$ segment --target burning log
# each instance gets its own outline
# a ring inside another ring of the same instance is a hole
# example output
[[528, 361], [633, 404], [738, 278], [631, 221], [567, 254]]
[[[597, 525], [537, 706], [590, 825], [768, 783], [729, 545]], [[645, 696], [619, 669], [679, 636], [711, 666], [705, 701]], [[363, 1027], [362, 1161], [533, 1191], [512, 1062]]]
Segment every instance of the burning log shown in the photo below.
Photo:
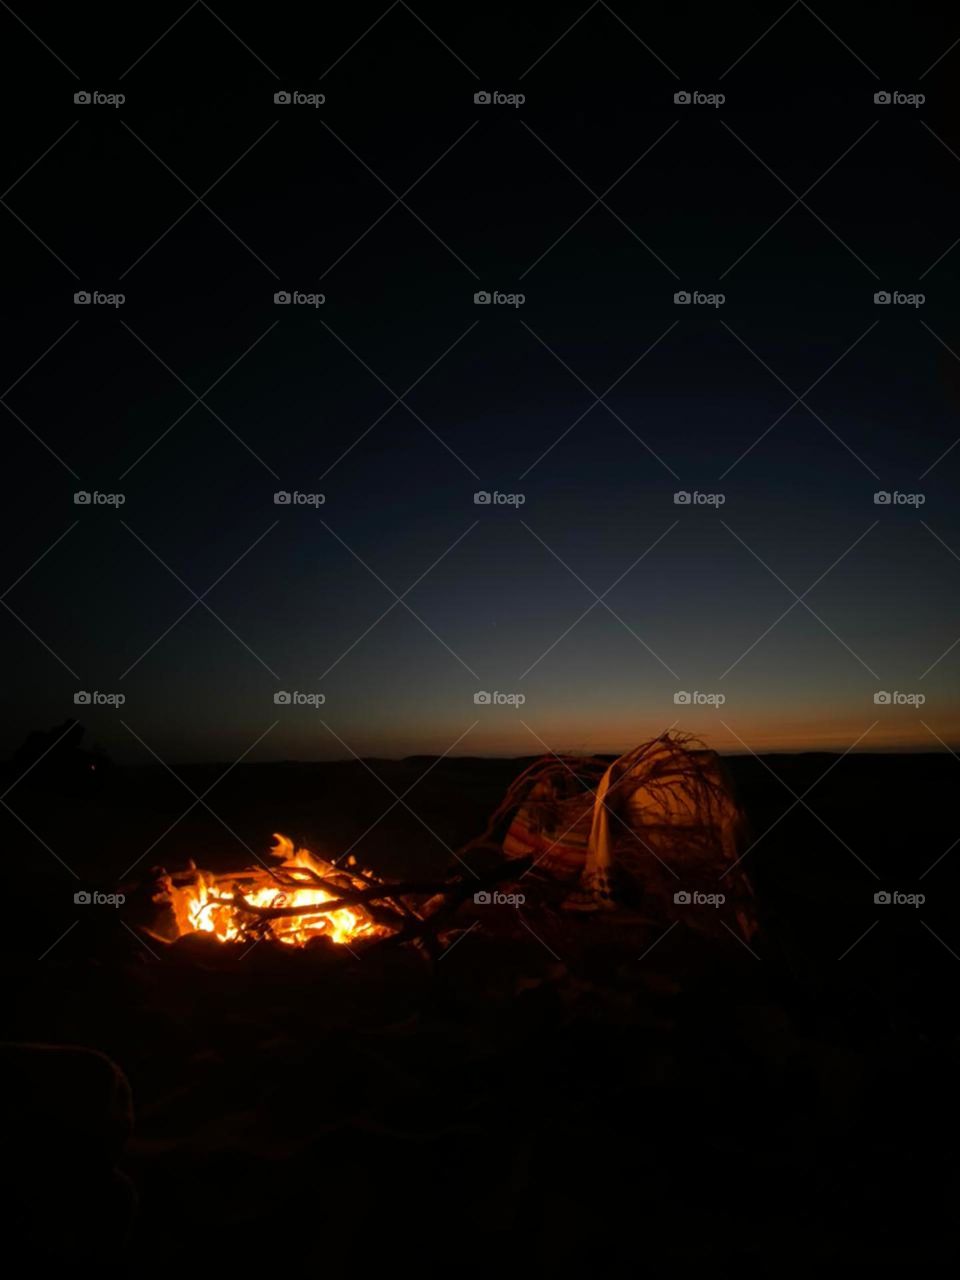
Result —
[[161, 908], [165, 922], [146, 931], [157, 941], [170, 942], [191, 934], [212, 934], [222, 942], [250, 942], [267, 939], [300, 948], [318, 937], [337, 944], [418, 943], [431, 953], [439, 929], [451, 929], [454, 912], [478, 890], [517, 876], [527, 864], [509, 862], [484, 875], [468, 879], [461, 875], [442, 881], [388, 882], [355, 867], [341, 868], [295, 846], [287, 837], [278, 834], [271, 853], [282, 865], [257, 867], [219, 875], [190, 866], [185, 872], [159, 874], [151, 891], [152, 902]]
[[168, 913], [164, 941], [194, 933], [211, 933], [223, 942], [269, 937], [291, 946], [303, 946], [314, 937], [323, 936], [338, 944], [389, 934], [407, 918], [403, 911], [386, 908], [375, 900], [391, 896], [391, 889], [372, 883], [368, 875], [337, 867], [303, 849], [296, 849], [288, 838], [278, 834], [271, 855], [280, 863], [219, 875], [192, 866], [184, 873], [160, 875], [153, 900]]

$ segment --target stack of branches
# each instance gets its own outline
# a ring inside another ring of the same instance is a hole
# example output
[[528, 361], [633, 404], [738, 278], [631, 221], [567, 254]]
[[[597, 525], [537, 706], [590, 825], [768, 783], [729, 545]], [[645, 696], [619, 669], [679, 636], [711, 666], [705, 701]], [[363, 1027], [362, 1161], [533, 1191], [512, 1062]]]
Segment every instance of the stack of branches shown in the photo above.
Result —
[[[640, 908], [664, 918], [674, 917], [674, 894], [689, 887], [723, 893], [744, 937], [755, 931], [752, 887], [739, 862], [747, 823], [720, 758], [691, 734], [667, 731], [615, 759], [549, 755], [536, 760], [514, 780], [483, 834], [466, 847], [511, 855], [534, 844], [534, 871], [547, 898], [562, 895], [562, 882], [579, 881], [580, 889], [563, 902], [580, 910], [598, 903], [597, 887], [605, 889], [619, 905]], [[689, 926], [698, 928], [707, 916], [687, 913]]]
[[732, 786], [715, 753], [690, 734], [667, 731], [613, 760], [599, 756], [546, 755], [533, 762], [513, 781], [483, 833], [465, 845], [463, 852], [478, 848], [499, 850], [510, 824], [520, 808], [538, 817], [543, 829], [572, 830], [587, 813], [592, 820], [601, 781], [609, 770], [609, 781], [600, 802], [610, 818], [610, 838], [615, 845], [674, 839], [681, 828], [685, 843], [701, 841], [726, 824], [734, 841], [741, 837], [744, 819], [732, 793]]
[[[480, 890], [488, 890], [523, 871], [526, 865], [514, 863], [492, 867], [470, 877], [460, 874], [441, 880], [384, 881], [366, 870], [333, 868], [324, 877], [307, 867], [250, 867], [238, 872], [215, 874], [199, 872], [194, 865], [173, 874], [159, 868], [149, 886], [151, 901], [169, 909], [168, 921], [143, 930], [158, 941], [169, 942], [195, 930], [189, 925], [184, 927], [183, 900], [198, 884], [202, 875], [211, 910], [228, 908], [236, 927], [238, 941], [247, 943], [276, 937], [275, 923], [295, 919], [306, 925], [334, 912], [348, 909], [377, 926], [369, 936], [358, 938], [356, 946], [369, 947], [414, 943], [430, 957], [443, 951], [439, 938], [457, 927], [453, 918], [462, 904]], [[313, 903], [285, 901], [295, 890], [316, 889], [330, 895], [325, 901]], [[250, 898], [265, 888], [275, 890], [268, 905], [257, 904]]]
[[604, 808], [612, 815], [626, 815], [633, 835], [642, 827], [644, 835], [653, 838], [683, 828], [687, 833], [717, 830], [728, 824], [732, 834], [738, 839], [744, 818], [733, 796], [732, 784], [717, 755], [689, 733], [664, 733], [621, 756], [611, 767], [609, 784], [603, 797]]
[[[598, 792], [584, 883], [588, 891], [606, 885], [619, 901], [632, 902], [665, 918], [680, 919], [694, 931], [716, 932], [731, 925], [748, 941], [758, 929], [753, 889], [740, 861], [748, 825], [721, 759], [691, 734], [668, 732], [633, 749], [614, 763]], [[715, 910], [686, 911], [692, 890], [719, 899]]]

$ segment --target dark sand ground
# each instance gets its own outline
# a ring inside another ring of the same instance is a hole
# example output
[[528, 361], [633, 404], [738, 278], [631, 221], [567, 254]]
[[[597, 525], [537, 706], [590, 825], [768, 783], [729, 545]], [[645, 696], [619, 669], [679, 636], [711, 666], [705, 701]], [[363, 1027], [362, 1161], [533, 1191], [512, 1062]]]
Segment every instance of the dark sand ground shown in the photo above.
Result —
[[[321, 854], [337, 855], [393, 806], [356, 849], [363, 863], [390, 877], [444, 873], [453, 850], [478, 833], [524, 761], [464, 759], [237, 766], [197, 806], [125, 874], [194, 800], [189, 791], [164, 771], [103, 772], [92, 787], [33, 774], [7, 797], [21, 818], [0, 817], [9, 888], [4, 983], [12, 1005], [8, 1038], [95, 1047], [117, 1062], [133, 1087], [134, 1129], [120, 1160], [121, 1193], [60, 1158], [55, 1124], [42, 1123], [38, 1168], [7, 1168], [11, 1225], [37, 1256], [91, 1256], [129, 1269], [185, 1264], [248, 1268], [293, 1254], [310, 1275], [327, 1265], [591, 1264], [622, 1258], [634, 1264], [759, 1261], [784, 1273], [818, 1262], [931, 1262], [958, 1254], [960, 1193], [957, 1090], [960, 1077], [960, 845], [931, 867], [960, 835], [956, 806], [960, 764], [948, 755], [728, 757], [728, 764], [758, 842], [747, 858], [764, 930], [751, 953], [734, 938], [717, 943], [684, 929], [620, 929], [606, 920], [527, 916], [524, 928], [488, 917], [432, 967], [408, 949], [366, 956], [293, 953], [261, 944], [243, 957], [206, 939], [151, 955], [128, 929], [124, 910], [73, 906], [75, 887], [112, 889], [158, 865], [246, 866], [278, 829]], [[63, 1094], [45, 1108], [40, 1086], [8, 1090], [8, 1113], [30, 1134], [34, 1111], [72, 1106], [69, 1070]], [[183, 766], [179, 777], [200, 796], [224, 767]], [[926, 894], [924, 906], [874, 905], [878, 889]], [[140, 1205], [127, 1235], [129, 1197]]]

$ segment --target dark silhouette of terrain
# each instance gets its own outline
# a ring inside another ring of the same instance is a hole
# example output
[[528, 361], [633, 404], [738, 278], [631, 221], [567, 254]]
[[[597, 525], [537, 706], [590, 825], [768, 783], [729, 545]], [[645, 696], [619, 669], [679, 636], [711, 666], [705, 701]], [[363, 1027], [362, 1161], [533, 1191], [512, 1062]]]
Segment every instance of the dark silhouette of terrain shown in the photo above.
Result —
[[[46, 1215], [20, 1212], [28, 1183], [6, 1168], [21, 1190], [16, 1226], [38, 1257], [135, 1259], [228, 1256], [241, 1265], [388, 1263], [415, 1257], [556, 1264], [616, 1257], [654, 1264], [760, 1262], [784, 1272], [825, 1261], [872, 1262], [942, 1257], [956, 1249], [956, 1053], [960, 1044], [957, 826], [951, 805], [958, 765], [949, 755], [790, 755], [726, 758], [752, 828], [748, 865], [764, 929], [753, 950], [648, 920], [565, 919], [548, 905], [466, 911], [469, 930], [432, 966], [410, 949], [353, 955], [343, 948], [234, 950], [202, 937], [147, 949], [135, 935], [134, 898], [121, 908], [74, 904], [78, 889], [132, 887], [154, 866], [196, 863], [224, 870], [264, 857], [276, 830], [328, 856], [353, 848], [361, 863], [389, 876], [438, 876], [484, 823], [526, 760], [412, 758], [324, 763], [121, 769], [84, 750], [76, 728], [65, 726], [61, 745], [36, 736], [9, 766], [7, 786], [31, 764], [0, 814], [10, 891], [4, 985], [15, 996], [8, 1034], [15, 1041], [79, 1046], [105, 1053], [133, 1090], [133, 1131], [124, 1153], [91, 1171], [88, 1191], [118, 1231], [90, 1241], [39, 1229]], [[919, 907], [874, 902], [886, 890], [925, 895]], [[103, 1114], [79, 1076], [59, 1089]], [[20, 1073], [23, 1114], [45, 1104]]]

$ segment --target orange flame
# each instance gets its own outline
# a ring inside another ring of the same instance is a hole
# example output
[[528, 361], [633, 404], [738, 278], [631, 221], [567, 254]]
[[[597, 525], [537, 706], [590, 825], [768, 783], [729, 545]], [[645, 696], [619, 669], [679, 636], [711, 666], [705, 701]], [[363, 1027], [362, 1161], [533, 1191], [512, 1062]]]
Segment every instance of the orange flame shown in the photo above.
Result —
[[[269, 852], [282, 863], [278, 872], [287, 883], [277, 883], [254, 871], [258, 883], [250, 887], [239, 885], [244, 901], [250, 906], [263, 909], [309, 907], [336, 900], [338, 895], [316, 885], [314, 880], [343, 874], [343, 870], [301, 848], [297, 849], [289, 838], [275, 832], [276, 843]], [[225, 894], [225, 879], [193, 867], [193, 878], [184, 884], [175, 885], [168, 877], [162, 897], [173, 907], [178, 935], [200, 932], [211, 933], [224, 943], [245, 938], [244, 925], [250, 918], [232, 895]], [[358, 904], [319, 914], [294, 914], [268, 919], [267, 927], [272, 938], [291, 946], [303, 946], [313, 937], [324, 937], [339, 945], [389, 932], [375, 922], [363, 906]], [[296, 887], [289, 882], [302, 881], [304, 887]]]

